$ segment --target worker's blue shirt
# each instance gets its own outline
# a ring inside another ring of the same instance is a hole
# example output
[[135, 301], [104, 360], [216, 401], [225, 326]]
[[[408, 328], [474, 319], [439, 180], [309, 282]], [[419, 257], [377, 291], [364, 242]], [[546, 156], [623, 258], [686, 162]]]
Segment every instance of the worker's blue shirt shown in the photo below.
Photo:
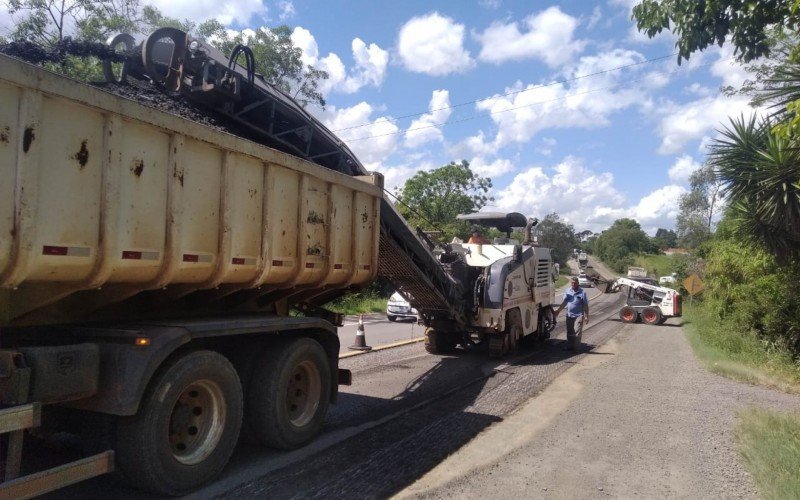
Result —
[[584, 309], [588, 302], [588, 298], [585, 292], [581, 287], [574, 291], [570, 286], [565, 293], [564, 297], [564, 301], [567, 305], [567, 315], [570, 317], [579, 317], [583, 315]]

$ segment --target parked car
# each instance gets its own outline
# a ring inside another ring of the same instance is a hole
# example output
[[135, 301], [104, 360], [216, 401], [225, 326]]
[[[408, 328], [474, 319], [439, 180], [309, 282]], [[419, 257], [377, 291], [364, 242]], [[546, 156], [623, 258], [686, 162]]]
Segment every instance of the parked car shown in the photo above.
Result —
[[670, 274], [672, 275], [666, 276], [661, 276], [658, 281], [659, 285], [668, 285], [676, 283], [677, 279], [677, 274], [675, 273]]
[[589, 279], [588, 278], [586, 274], [582, 273], [578, 275], [578, 278], [579, 286], [583, 288], [584, 287], [593, 287], [594, 283]]
[[416, 320], [418, 317], [418, 313], [416, 309], [412, 308], [410, 304], [399, 292], [395, 292], [389, 299], [387, 303], [387, 318], [393, 322], [399, 319], [411, 319]]

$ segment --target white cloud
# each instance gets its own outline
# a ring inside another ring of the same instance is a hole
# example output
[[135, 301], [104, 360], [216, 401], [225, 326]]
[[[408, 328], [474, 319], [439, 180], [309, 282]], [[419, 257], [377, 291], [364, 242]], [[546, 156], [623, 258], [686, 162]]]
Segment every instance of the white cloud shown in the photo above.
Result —
[[516, 175], [507, 187], [495, 194], [496, 204], [501, 211], [518, 211], [524, 214], [541, 218], [551, 212], [557, 212], [562, 219], [574, 225], [577, 230], [590, 229], [598, 231], [610, 225], [614, 218], [609, 221], [599, 219], [595, 214], [596, 207], [611, 207], [611, 210], [621, 209], [625, 198], [613, 187], [613, 175], [608, 172], [597, 173], [587, 168], [579, 158], [568, 157], [554, 167], [532, 166]]
[[670, 179], [674, 182], [683, 184], [688, 183], [689, 176], [695, 171], [701, 168], [701, 164], [688, 155], [683, 155], [677, 159], [675, 163], [669, 168], [668, 174]]
[[145, 0], [146, 3], [159, 9], [164, 15], [179, 19], [189, 19], [193, 21], [202, 21], [215, 18], [225, 25], [229, 25], [235, 22], [239, 24], [246, 24], [255, 16], [266, 17], [268, 12], [266, 5], [262, 0]]
[[292, 1], [290, 0], [282, 0], [277, 3], [277, 5], [279, 12], [279, 20], [284, 21], [293, 17], [296, 13], [296, 11]]
[[[576, 80], [566, 84], [560, 83], [543, 86], [518, 82], [510, 88], [506, 88], [503, 95], [498, 95], [475, 104], [477, 109], [489, 113], [497, 128], [495, 138], [487, 138], [483, 132], [464, 140], [460, 146], [478, 155], [486, 155], [512, 143], [526, 143], [542, 130], [574, 127], [587, 129], [607, 126], [610, 122], [610, 115], [628, 107], [647, 105], [650, 100], [646, 91], [647, 82], [641, 87], [633, 86], [611, 87], [628, 79], [638, 67], [627, 72], [613, 71], [585, 79]], [[617, 49], [594, 56], [583, 57], [574, 65], [565, 68], [563, 74], [568, 79], [642, 61], [644, 57], [637, 52]]]
[[512, 172], [516, 169], [514, 163], [507, 159], [499, 158], [491, 162], [487, 162], [484, 158], [476, 157], [470, 161], [470, 169], [478, 175], [492, 179], [499, 177], [507, 173]]
[[712, 97], [707, 97], [684, 104], [671, 104], [664, 106], [661, 110], [663, 117], [658, 128], [658, 134], [662, 139], [658, 152], [662, 154], [674, 154], [682, 151], [686, 144], [710, 134], [728, 123], [728, 117], [737, 117], [741, 115], [749, 116], [755, 111], [748, 104], [748, 99], [743, 97], [735, 97], [729, 98], [719, 95]]
[[[715, 76], [719, 77], [722, 81], [722, 86], [731, 86], [738, 89], [748, 78], [753, 79], [741, 64], [737, 62], [733, 59], [734, 55], [733, 53], [734, 49], [732, 44], [726, 43], [723, 47], [719, 48], [719, 59], [712, 64], [711, 69], [711, 73]], [[754, 61], [756, 64], [760, 61]]]
[[630, 210], [628, 216], [637, 220], [641, 225], [643, 230], [649, 234], [654, 234], [658, 227], [669, 228], [674, 227], [675, 220], [679, 212], [679, 204], [680, 196], [688, 191], [685, 187], [674, 185], [668, 185], [655, 190], [641, 199], [637, 205]]
[[425, 16], [412, 18], [401, 27], [398, 39], [398, 54], [404, 66], [411, 71], [436, 76], [440, 76], [463, 72], [473, 67], [474, 63], [469, 53], [464, 47], [464, 25], [460, 24], [435, 12]]
[[561, 66], [571, 60], [584, 49], [585, 41], [573, 40], [573, 34], [578, 24], [577, 19], [564, 13], [557, 7], [550, 7], [544, 11], [528, 17], [523, 21], [523, 28], [521, 32], [519, 23], [513, 22], [506, 24], [495, 22], [481, 34], [474, 35], [483, 44], [479, 57], [482, 61], [498, 64], [508, 61], [535, 58], [543, 61], [551, 67]]
[[9, 35], [14, 25], [14, 23], [11, 15], [6, 9], [2, 8], [0, 11], [0, 36], [5, 36]]
[[550, 156], [554, 147], [555, 147], [557, 143], [556, 139], [552, 138], [542, 137], [540, 145], [536, 150], [537, 152], [545, 156]]
[[580, 158], [568, 157], [554, 167], [532, 166], [517, 174], [509, 185], [495, 194], [498, 211], [518, 211], [524, 214], [541, 218], [551, 212], [556, 212], [566, 222], [573, 225], [578, 232], [585, 229], [599, 232], [609, 227], [616, 220], [623, 217], [637, 220], [646, 232], [653, 234], [658, 227], [672, 228], [677, 214], [680, 195], [686, 192], [685, 188], [671, 184], [655, 189], [634, 203], [629, 203], [615, 187], [613, 175], [609, 172], [597, 172], [587, 167]]
[[434, 90], [429, 105], [429, 112], [412, 121], [405, 133], [405, 146], [411, 148], [416, 148], [430, 141], [442, 141], [443, 138], [442, 133], [438, 125], [447, 121], [452, 111], [450, 107], [449, 94], [448, 90]]
[[601, 7], [599, 6], [595, 6], [589, 19], [587, 22], [587, 28], [591, 30], [591, 29], [595, 27], [600, 20], [601, 20], [603, 16]]
[[372, 106], [365, 102], [361, 102], [351, 107], [338, 109], [334, 106], [329, 106], [325, 111], [315, 110], [315, 112], [323, 123], [343, 140], [368, 170], [376, 170], [381, 171], [383, 162], [393, 153], [397, 150], [398, 134], [399, 128], [392, 122], [391, 117], [381, 116], [373, 119], [372, 115], [375, 110]]
[[368, 85], [380, 86], [385, 78], [388, 61], [388, 52], [375, 44], [368, 45], [359, 38], [354, 38], [351, 44], [355, 66], [348, 72], [345, 65], [337, 54], [331, 53], [320, 59], [317, 42], [309, 30], [297, 26], [293, 31], [291, 37], [292, 41], [302, 52], [301, 59], [304, 63], [328, 72], [329, 78], [320, 82], [320, 90], [323, 95], [336, 91], [344, 93], [353, 93]]

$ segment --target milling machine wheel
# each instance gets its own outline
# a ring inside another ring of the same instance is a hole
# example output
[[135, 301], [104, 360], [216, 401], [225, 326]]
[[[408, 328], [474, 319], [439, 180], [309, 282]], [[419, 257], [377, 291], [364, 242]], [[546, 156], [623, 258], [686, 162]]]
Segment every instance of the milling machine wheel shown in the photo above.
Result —
[[443, 354], [452, 352], [455, 350], [458, 343], [458, 336], [453, 332], [438, 330], [429, 327], [425, 332], [425, 350], [431, 354]]

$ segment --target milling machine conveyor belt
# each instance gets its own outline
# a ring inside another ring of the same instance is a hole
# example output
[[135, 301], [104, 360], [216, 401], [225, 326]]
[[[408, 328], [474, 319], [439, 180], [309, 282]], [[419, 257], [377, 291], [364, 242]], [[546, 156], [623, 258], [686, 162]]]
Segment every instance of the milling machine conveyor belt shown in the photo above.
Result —
[[421, 315], [439, 320], [450, 320], [460, 324], [465, 323], [465, 304], [463, 288], [448, 275], [433, 254], [415, 234], [392, 205], [384, 198], [381, 204], [381, 230], [378, 265], [378, 274], [386, 279], [409, 300], [411, 304]]

